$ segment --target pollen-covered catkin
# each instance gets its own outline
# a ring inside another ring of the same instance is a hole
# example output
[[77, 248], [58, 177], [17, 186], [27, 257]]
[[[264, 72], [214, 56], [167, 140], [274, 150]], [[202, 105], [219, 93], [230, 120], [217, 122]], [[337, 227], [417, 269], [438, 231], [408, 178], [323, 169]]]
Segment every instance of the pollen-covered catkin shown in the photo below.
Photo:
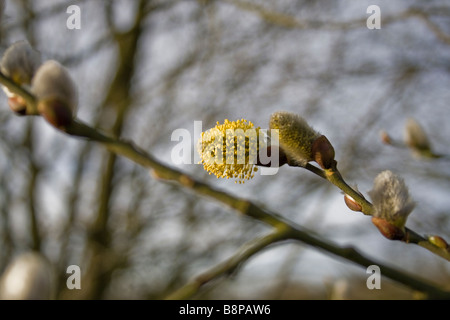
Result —
[[215, 127], [202, 133], [201, 139], [199, 140], [198, 149], [201, 158], [200, 162], [209, 173], [215, 175], [219, 178], [235, 178], [237, 182], [241, 183], [254, 177], [254, 172], [258, 170], [255, 166], [261, 142], [259, 138], [260, 128], [255, 128], [252, 122], [242, 119], [235, 121], [225, 120], [223, 124], [218, 123]]

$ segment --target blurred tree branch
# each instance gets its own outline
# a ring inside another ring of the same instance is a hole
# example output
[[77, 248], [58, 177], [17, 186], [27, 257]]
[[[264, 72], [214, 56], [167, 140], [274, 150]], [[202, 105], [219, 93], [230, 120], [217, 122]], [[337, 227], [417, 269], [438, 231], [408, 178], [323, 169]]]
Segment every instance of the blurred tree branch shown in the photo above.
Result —
[[[268, 9], [261, 5], [240, 0], [221, 0], [224, 2], [232, 4], [243, 10], [252, 12], [258, 15], [267, 23], [281, 27], [291, 29], [322, 29], [345, 30], [357, 28], [362, 26], [366, 27], [366, 19], [359, 19], [351, 21], [342, 22], [328, 21], [318, 21], [302, 19], [302, 20], [288, 14], [283, 13]], [[401, 13], [389, 16], [383, 16], [383, 25], [386, 25], [410, 18], [416, 18], [424, 22], [427, 27], [435, 34], [438, 39], [447, 44], [450, 44], [450, 35], [445, 33], [432, 19], [432, 15], [449, 15], [447, 8], [429, 8], [425, 10], [420, 8], [411, 8]]]

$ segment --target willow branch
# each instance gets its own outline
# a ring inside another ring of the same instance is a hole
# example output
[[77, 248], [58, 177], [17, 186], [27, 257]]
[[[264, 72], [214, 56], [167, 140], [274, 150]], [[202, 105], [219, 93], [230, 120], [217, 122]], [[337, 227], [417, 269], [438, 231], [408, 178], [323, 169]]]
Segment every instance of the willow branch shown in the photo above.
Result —
[[[361, 207], [361, 212], [369, 216], [373, 216], [373, 207], [371, 203], [365, 199], [365, 197], [347, 184], [340, 173], [336, 168], [327, 170], [320, 169], [308, 163], [304, 168], [335, 185], [342, 191], [353, 198]], [[450, 247], [439, 247], [430, 242], [428, 237], [424, 237], [413, 230], [405, 227], [405, 236], [401, 241], [408, 243], [415, 244], [443, 258], [448, 261], [450, 261]]]
[[270, 245], [274, 244], [287, 240], [296, 240], [319, 249], [327, 253], [343, 258], [360, 265], [366, 267], [373, 265], [379, 266], [383, 275], [418, 291], [425, 293], [429, 299], [446, 299], [450, 298], [450, 293], [442, 290], [434, 286], [419, 278], [397, 270], [380, 262], [376, 261], [365, 256], [352, 247], [340, 247], [328, 241], [315, 236], [298, 226], [290, 225], [281, 225], [272, 232], [265, 236], [252, 241], [240, 248], [232, 257], [197, 276], [182, 287], [167, 297], [166, 299], [173, 300], [190, 299], [205, 285], [216, 279], [232, 272], [239, 266], [260, 251]]
[[232, 256], [225, 261], [217, 265], [197, 276], [182, 287], [168, 296], [166, 300], [183, 300], [191, 298], [206, 284], [224, 275], [231, 274], [241, 265], [255, 254], [259, 252], [268, 246], [286, 239], [289, 234], [289, 229], [283, 228], [279, 228], [263, 237], [252, 240], [244, 245]]
[[[413, 277], [364, 256], [353, 249], [342, 248], [332, 243], [312, 235], [301, 227], [277, 214], [263, 209], [248, 200], [236, 197], [202, 182], [182, 172], [168, 166], [160, 162], [146, 152], [131, 143], [126, 142], [109, 137], [90, 127], [76, 120], [72, 125], [66, 128], [66, 133], [75, 136], [84, 137], [104, 144], [108, 150], [117, 154], [125, 157], [144, 167], [151, 169], [155, 177], [164, 180], [176, 182], [187, 188], [192, 190], [199, 194], [207, 196], [225, 204], [243, 214], [268, 224], [279, 230], [286, 230], [286, 238], [295, 239], [300, 241], [306, 244], [320, 249], [366, 267], [373, 264], [379, 265], [381, 270], [387, 270], [384, 274], [390, 278], [414, 289], [424, 292], [430, 297], [449, 298], [450, 294], [419, 279], [415, 276]], [[190, 285], [189, 293], [199, 283]], [[216, 275], [218, 269], [215, 269]]]
[[[318, 248], [327, 253], [335, 255], [363, 266], [374, 264], [379, 266], [381, 270], [385, 270], [384, 275], [413, 289], [424, 292], [430, 298], [450, 298], [450, 293], [442, 290], [420, 279], [416, 276], [412, 277], [401, 271], [396, 270], [364, 256], [351, 248], [342, 248], [326, 240], [320, 238], [292, 222], [277, 214], [261, 208], [248, 200], [234, 196], [202, 182], [176, 169], [163, 164], [148, 153], [131, 143], [108, 136], [76, 119], [71, 124], [61, 130], [71, 136], [84, 138], [103, 144], [109, 151], [126, 158], [146, 168], [151, 169], [155, 177], [168, 181], [172, 181], [192, 190], [198, 194], [210, 197], [232, 208], [245, 215], [270, 225], [278, 230], [283, 230], [283, 238], [296, 240], [313, 247]], [[26, 101], [30, 103], [30, 107], [36, 107], [36, 100], [34, 96], [10, 81], [0, 73], [0, 83], [8, 86], [11, 91], [23, 95]], [[252, 252], [250, 251], [243, 255], [245, 259]], [[258, 245], [263, 246], [264, 242]]]

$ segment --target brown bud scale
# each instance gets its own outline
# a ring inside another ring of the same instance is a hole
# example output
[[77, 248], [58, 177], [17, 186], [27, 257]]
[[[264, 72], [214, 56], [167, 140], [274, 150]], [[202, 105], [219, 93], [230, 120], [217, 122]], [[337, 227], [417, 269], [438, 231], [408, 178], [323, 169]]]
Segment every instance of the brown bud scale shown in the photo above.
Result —
[[320, 167], [324, 169], [328, 169], [332, 168], [332, 167], [335, 162], [334, 157], [335, 159], [335, 151], [332, 145], [326, 137], [326, 136], [322, 135], [313, 142], [311, 150], [312, 152], [312, 157], [316, 163], [318, 163]]
[[403, 230], [396, 226], [390, 223], [386, 220], [382, 218], [374, 217], [372, 219], [372, 223], [376, 226], [382, 235], [391, 240], [401, 240], [405, 238], [405, 233]]
[[39, 102], [38, 107], [39, 112], [50, 124], [59, 129], [62, 129], [69, 125], [73, 120], [73, 115], [71, 109], [67, 105], [67, 104], [62, 101], [58, 99], [47, 99]]
[[345, 204], [346, 202], [347, 207], [353, 211], [361, 212], [362, 210], [362, 206], [355, 201], [352, 197], [346, 194], [345, 194], [344, 198]]

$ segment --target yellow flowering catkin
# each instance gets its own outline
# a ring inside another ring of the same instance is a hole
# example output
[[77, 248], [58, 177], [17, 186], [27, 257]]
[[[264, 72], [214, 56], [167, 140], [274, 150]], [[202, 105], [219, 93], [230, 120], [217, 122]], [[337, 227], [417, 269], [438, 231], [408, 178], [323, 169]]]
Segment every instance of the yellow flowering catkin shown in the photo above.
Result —
[[241, 183], [254, 177], [254, 172], [258, 171], [255, 165], [259, 148], [259, 137], [260, 128], [255, 128], [252, 122], [243, 119], [235, 121], [230, 121], [226, 119], [223, 124], [218, 123], [215, 127], [207, 131], [202, 132], [202, 136], [199, 142], [198, 149], [204, 169], [220, 178], [235, 178], [237, 182]]

